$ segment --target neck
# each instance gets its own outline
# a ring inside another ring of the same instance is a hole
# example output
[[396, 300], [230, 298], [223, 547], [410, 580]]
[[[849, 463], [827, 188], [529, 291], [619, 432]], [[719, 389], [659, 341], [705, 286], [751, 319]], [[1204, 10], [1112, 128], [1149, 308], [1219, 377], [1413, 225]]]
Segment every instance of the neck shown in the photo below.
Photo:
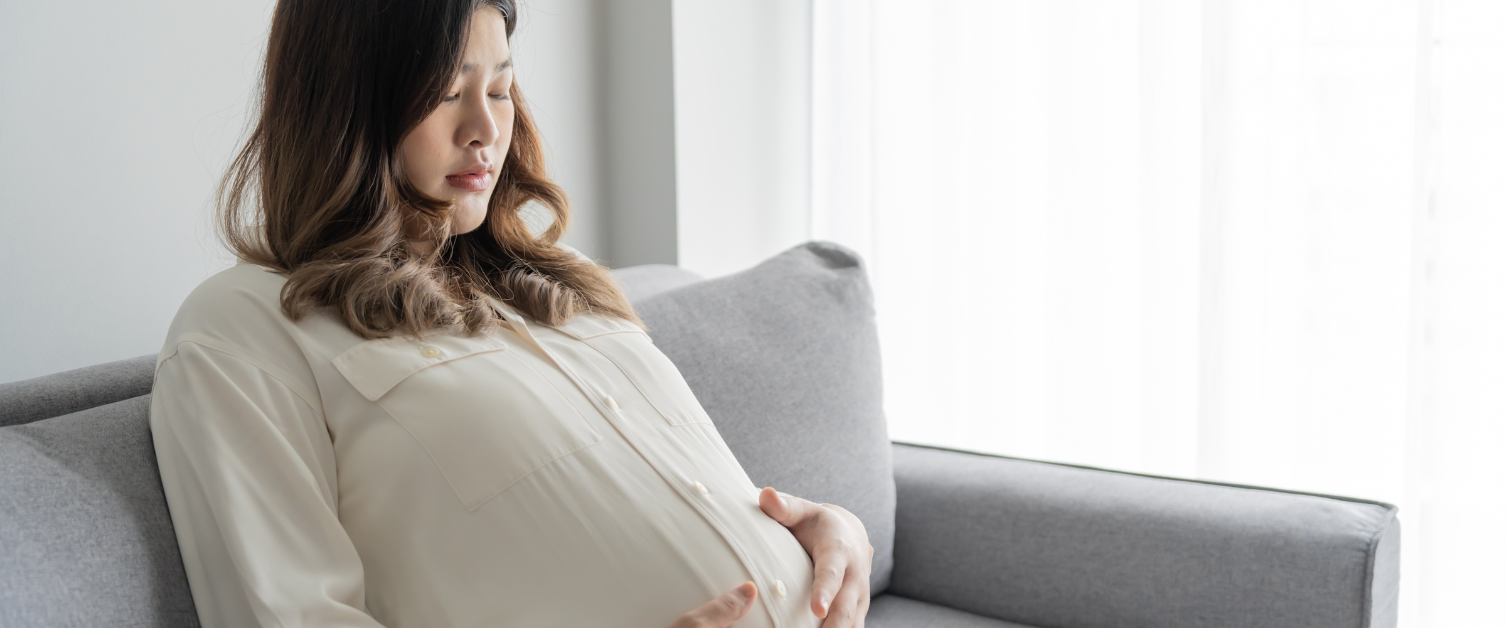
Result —
[[436, 248], [436, 243], [429, 240], [408, 240], [408, 248], [413, 252], [422, 256], [427, 256], [432, 254]]

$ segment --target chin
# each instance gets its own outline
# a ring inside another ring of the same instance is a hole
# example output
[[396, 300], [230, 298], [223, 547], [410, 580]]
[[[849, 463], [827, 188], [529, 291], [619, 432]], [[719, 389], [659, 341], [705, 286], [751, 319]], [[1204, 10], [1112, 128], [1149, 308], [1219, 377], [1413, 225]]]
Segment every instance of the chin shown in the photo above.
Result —
[[485, 212], [485, 208], [466, 208], [462, 207], [453, 215], [451, 233], [453, 235], [458, 235], [471, 232], [478, 228], [484, 222]]

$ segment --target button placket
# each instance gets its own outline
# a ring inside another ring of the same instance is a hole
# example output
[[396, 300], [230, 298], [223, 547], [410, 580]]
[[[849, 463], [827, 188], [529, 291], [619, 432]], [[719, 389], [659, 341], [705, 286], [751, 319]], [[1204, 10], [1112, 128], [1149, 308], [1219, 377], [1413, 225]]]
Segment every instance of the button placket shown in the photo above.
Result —
[[[640, 441], [641, 436], [630, 426], [619, 423], [626, 417], [616, 400], [596, 386], [589, 384], [564, 362], [535, 339], [520, 320], [516, 329], [521, 328], [522, 334], [529, 338], [579, 390], [612, 410], [603, 413], [623, 437], [661, 477], [667, 480], [679, 474], [671, 471], [672, 465], [655, 455], [656, 449], [652, 444]], [[687, 486], [683, 480], [673, 483], [687, 502], [727, 543], [738, 560], [756, 581], [768, 582], [763, 568], [736, 539], [717, 513], [716, 501], [709, 500], [710, 489], [697, 480]], [[784, 626], [783, 618], [777, 611], [772, 596], [764, 596], [763, 606], [777, 628]], [[786, 595], [783, 581], [775, 579], [775, 589], [781, 599]]]

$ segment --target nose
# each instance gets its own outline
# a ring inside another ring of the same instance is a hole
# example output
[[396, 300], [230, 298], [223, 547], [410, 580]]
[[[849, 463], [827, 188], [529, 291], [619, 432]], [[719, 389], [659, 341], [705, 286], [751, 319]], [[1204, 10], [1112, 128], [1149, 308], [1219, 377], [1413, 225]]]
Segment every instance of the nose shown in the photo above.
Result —
[[487, 100], [488, 96], [483, 93], [479, 99], [470, 99], [466, 106], [461, 126], [458, 130], [458, 145], [482, 148], [493, 145], [499, 138], [500, 133], [495, 114], [488, 105]]

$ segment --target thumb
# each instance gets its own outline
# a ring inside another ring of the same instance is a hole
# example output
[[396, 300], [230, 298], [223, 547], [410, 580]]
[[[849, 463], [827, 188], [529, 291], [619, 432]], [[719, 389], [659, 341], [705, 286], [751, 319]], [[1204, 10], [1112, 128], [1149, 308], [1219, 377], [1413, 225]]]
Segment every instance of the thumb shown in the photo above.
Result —
[[695, 616], [699, 621], [697, 625], [709, 628], [727, 628], [747, 613], [756, 594], [756, 586], [751, 582], [745, 582], [740, 585], [692, 611], [690, 615]]
[[819, 506], [799, 497], [782, 495], [770, 486], [760, 490], [759, 499], [760, 509], [771, 518], [788, 528], [793, 528], [801, 524], [823, 509]]
[[785, 500], [781, 498], [777, 491], [771, 487], [764, 487], [759, 494], [759, 501], [760, 509], [770, 517], [782, 523], [789, 518], [791, 513], [789, 506]]

